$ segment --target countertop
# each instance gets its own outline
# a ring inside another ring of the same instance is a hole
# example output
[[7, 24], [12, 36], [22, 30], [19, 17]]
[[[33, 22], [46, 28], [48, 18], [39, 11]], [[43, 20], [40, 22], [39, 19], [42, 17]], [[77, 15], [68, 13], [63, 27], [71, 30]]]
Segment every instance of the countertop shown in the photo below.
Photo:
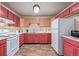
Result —
[[21, 34], [52, 34], [50, 33], [18, 33]]
[[6, 39], [6, 37], [0, 37], [0, 40]]
[[79, 42], [79, 37], [69, 36], [64, 36], [62, 37], [68, 38], [75, 41]]

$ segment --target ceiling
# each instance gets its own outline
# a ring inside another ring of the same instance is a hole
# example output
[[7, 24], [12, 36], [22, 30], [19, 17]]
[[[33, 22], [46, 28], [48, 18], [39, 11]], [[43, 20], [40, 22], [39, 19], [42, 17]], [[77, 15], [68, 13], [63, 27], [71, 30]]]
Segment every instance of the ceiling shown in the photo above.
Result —
[[[47, 15], [48, 16], [53, 15], [51, 16], [55, 15], [61, 11], [72, 3], [73, 2], [2, 2], [2, 4], [6, 5], [6, 6], [21, 16], [35, 16], [39, 15], [42, 16], [46, 16]], [[40, 12], [37, 14], [36, 15], [33, 11], [33, 7], [36, 3], [37, 4], [40, 6]]]

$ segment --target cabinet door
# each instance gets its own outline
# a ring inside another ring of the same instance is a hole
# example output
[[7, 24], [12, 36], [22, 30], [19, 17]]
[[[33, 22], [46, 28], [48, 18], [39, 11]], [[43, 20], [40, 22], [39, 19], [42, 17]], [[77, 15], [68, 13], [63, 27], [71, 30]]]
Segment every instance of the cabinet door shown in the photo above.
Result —
[[64, 56], [74, 56], [74, 46], [67, 42], [64, 42]]
[[18, 21], [17, 19], [17, 26], [20, 27], [20, 19], [21, 18], [17, 17]]
[[7, 18], [7, 9], [1, 6], [0, 7], [0, 17]]
[[27, 40], [28, 35], [26, 33], [24, 36], [24, 43], [28, 43], [27, 42], [28, 38]]
[[15, 22], [14, 26], [17, 26], [17, 17], [18, 16], [14, 15], [14, 22]]
[[65, 9], [63, 16], [64, 17], [68, 16], [70, 13], [70, 8], [66, 10]]
[[19, 27], [19, 20], [18, 16], [14, 16], [16, 17], [15, 20], [16, 26]]
[[27, 41], [27, 43], [34, 43], [34, 35], [32, 34], [28, 34]]
[[40, 43], [40, 34], [34, 34], [33, 38], [33, 42], [36, 43]]
[[6, 54], [6, 48], [5, 44], [1, 45], [0, 46], [0, 56], [5, 56]]
[[78, 2], [74, 4], [71, 8], [70, 12], [72, 13], [78, 10], [79, 10], [79, 2]]
[[40, 43], [45, 43], [45, 38], [44, 34], [40, 34]]
[[40, 25], [40, 26], [45, 27], [50, 27], [51, 24], [50, 19], [51, 18], [41, 18], [39, 19]]
[[51, 41], [51, 34], [48, 34], [47, 37], [47, 43], [50, 43]]
[[8, 19], [12, 20], [13, 22], [13, 13], [9, 11], [8, 12]]
[[79, 47], [75, 47], [75, 56], [79, 56]]

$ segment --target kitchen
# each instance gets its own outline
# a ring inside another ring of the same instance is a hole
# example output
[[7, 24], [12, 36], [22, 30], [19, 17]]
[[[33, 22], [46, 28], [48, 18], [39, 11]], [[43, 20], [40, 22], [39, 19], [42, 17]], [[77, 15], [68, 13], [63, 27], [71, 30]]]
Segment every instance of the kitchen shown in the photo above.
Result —
[[[79, 2], [1, 2], [0, 7], [0, 56], [79, 56]], [[52, 8], [55, 7], [57, 8]]]

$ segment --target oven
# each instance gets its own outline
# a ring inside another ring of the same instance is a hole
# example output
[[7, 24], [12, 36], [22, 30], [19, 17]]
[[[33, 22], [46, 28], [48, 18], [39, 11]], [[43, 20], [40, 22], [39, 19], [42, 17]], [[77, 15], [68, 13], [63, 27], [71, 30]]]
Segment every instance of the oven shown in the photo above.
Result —
[[7, 56], [12, 56], [13, 55], [18, 51], [19, 47], [19, 36], [15, 34], [10, 34], [7, 39]]

